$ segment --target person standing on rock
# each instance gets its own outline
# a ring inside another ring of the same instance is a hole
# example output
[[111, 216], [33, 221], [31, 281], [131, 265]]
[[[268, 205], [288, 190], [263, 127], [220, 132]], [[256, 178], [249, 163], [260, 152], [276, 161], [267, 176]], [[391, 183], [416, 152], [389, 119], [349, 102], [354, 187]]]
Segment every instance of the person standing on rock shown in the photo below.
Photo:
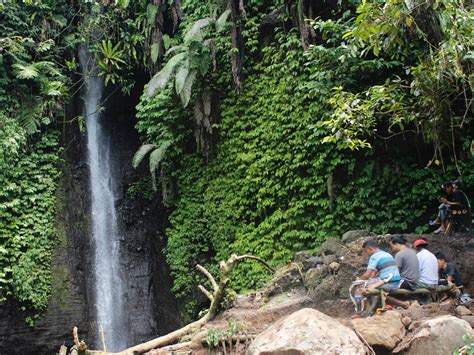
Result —
[[413, 244], [414, 248], [416, 249], [419, 266], [420, 274], [419, 279], [417, 284], [417, 288], [425, 288], [430, 290], [434, 290], [438, 285], [438, 262], [436, 256], [426, 249], [428, 246], [428, 242], [424, 239], [417, 239]]
[[370, 239], [363, 242], [363, 248], [370, 257], [368, 263], [367, 271], [358, 279], [369, 280], [368, 287], [371, 288], [378, 288], [388, 292], [390, 290], [399, 288], [400, 280], [401, 280], [397, 265], [393, 257], [388, 253], [379, 249], [377, 242], [374, 240]]

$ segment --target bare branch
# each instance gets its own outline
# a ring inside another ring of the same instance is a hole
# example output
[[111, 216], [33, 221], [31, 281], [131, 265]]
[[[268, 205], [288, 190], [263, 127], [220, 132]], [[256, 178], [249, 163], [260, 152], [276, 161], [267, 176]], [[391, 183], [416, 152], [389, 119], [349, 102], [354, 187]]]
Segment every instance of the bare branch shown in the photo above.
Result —
[[210, 272], [205, 269], [205, 268], [198, 264], [197, 266], [196, 264], [196, 269], [198, 270], [206, 276], [210, 281], [214, 290], [214, 293], [218, 288], [218, 287], [217, 283], [214, 278], [210, 273]]
[[259, 262], [265, 266], [269, 271], [274, 272], [275, 272], [274, 268], [269, 265], [266, 261], [258, 257], [251, 255], [243, 255], [241, 256], [237, 256], [236, 261], [240, 261], [244, 259], [248, 259], [255, 260]]
[[212, 302], [214, 298], [212, 294], [203, 286], [202, 285], [198, 285], [198, 287], [201, 291], [202, 292], [205, 294], [208, 299]]
[[[201, 284], [197, 287], [210, 299], [211, 303], [207, 313], [202, 318], [168, 334], [138, 345], [129, 348], [117, 353], [111, 353], [109, 354], [122, 355], [139, 354], [171, 344], [191, 332], [195, 331], [211, 320], [217, 315], [224, 297], [226, 288], [230, 281], [230, 274], [239, 262], [246, 259], [255, 260], [261, 263], [273, 273], [274, 269], [269, 264], [259, 257], [248, 255], [237, 256], [236, 254], [232, 254], [227, 261], [220, 261], [220, 268], [219, 283], [218, 285], [213, 276], [200, 264], [195, 267], [209, 279], [214, 289], [212, 294], [205, 288]], [[239, 343], [239, 337], [236, 342]]]

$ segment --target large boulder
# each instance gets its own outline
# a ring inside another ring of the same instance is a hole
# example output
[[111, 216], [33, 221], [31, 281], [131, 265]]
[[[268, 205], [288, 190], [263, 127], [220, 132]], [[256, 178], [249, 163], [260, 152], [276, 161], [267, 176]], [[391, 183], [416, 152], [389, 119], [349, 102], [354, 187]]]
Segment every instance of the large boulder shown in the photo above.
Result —
[[377, 347], [382, 347], [388, 350], [392, 350], [403, 338], [405, 335], [405, 327], [403, 323], [401, 314], [394, 311], [390, 311], [381, 315], [368, 318], [364, 318], [354, 319], [352, 322], [354, 329], [361, 334], [364, 339], [372, 346]]
[[308, 354], [366, 354], [366, 349], [363, 343], [353, 331], [336, 320], [316, 310], [308, 308], [304, 308], [286, 317], [279, 320], [257, 336], [251, 344], [246, 353], [247, 355]]
[[447, 315], [412, 323], [410, 327], [412, 333], [407, 337], [394, 349], [393, 354], [402, 353], [406, 355], [415, 355], [422, 354], [439, 355], [452, 354], [454, 350], [464, 345], [463, 338], [464, 334], [471, 334], [472, 330], [471, 326], [466, 321], [450, 315]]

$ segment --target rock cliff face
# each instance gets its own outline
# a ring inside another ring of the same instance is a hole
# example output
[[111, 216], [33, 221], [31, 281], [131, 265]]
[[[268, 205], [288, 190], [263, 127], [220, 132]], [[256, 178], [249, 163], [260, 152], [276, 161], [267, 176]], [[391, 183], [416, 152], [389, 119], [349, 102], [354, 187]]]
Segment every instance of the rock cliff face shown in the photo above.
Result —
[[[71, 329], [77, 325], [81, 339], [91, 339], [95, 330], [94, 316], [90, 302], [92, 286], [90, 224], [89, 193], [87, 161], [84, 136], [76, 129], [69, 128], [64, 132], [65, 162], [61, 187], [58, 192], [58, 240], [52, 265], [53, 277], [52, 293], [48, 309], [32, 328], [24, 321], [26, 314], [20, 313], [14, 303], [0, 306], [0, 355], [54, 354], [61, 344], [72, 345]], [[144, 171], [134, 172], [130, 161], [139, 144], [138, 136], [133, 127], [133, 109], [136, 98], [126, 99], [118, 96], [108, 100], [105, 117], [106, 129], [110, 130], [116, 171], [119, 177], [117, 208], [123, 235], [121, 248], [123, 261], [128, 276], [127, 291], [127, 313], [129, 317], [131, 342], [136, 343], [145, 341], [179, 327], [177, 304], [171, 292], [171, 283], [167, 266], [161, 253], [166, 241], [163, 236], [168, 213], [162, 206], [159, 198], [148, 199], [129, 193], [129, 187], [145, 175]], [[70, 114], [81, 114], [80, 109]], [[73, 106], [80, 108], [80, 102]]]

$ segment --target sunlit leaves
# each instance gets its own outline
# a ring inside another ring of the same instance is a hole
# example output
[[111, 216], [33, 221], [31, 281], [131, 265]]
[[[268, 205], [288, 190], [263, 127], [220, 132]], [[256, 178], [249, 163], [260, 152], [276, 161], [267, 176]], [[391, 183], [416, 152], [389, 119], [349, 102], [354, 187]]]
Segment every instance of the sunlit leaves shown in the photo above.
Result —
[[100, 54], [97, 55], [97, 62], [102, 71], [98, 74], [105, 77], [105, 84], [107, 85], [109, 81], [114, 84], [119, 77], [120, 70], [125, 63], [124, 57], [124, 53], [123, 49], [120, 49], [121, 45], [120, 43], [113, 44], [110, 40], [102, 40], [100, 47]]

